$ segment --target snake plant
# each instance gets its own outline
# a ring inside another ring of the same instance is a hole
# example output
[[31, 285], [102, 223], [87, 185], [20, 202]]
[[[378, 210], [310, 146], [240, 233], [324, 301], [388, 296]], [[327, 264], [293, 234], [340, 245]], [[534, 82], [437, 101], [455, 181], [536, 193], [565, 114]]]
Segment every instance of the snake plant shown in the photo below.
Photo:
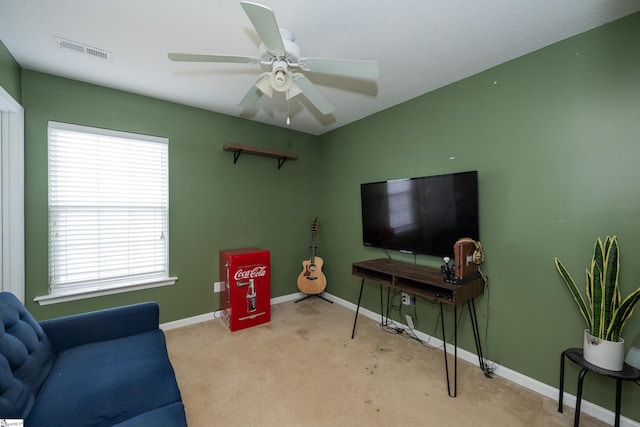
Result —
[[621, 300], [619, 285], [620, 252], [616, 236], [607, 236], [604, 243], [598, 238], [595, 245], [590, 270], [586, 269], [586, 301], [578, 289], [573, 279], [557, 257], [555, 259], [556, 267], [569, 289], [579, 307], [580, 311], [586, 322], [592, 336], [602, 339], [615, 342], [619, 340], [620, 334], [626, 322], [631, 316], [640, 299], [640, 287], [634, 291], [623, 300]]

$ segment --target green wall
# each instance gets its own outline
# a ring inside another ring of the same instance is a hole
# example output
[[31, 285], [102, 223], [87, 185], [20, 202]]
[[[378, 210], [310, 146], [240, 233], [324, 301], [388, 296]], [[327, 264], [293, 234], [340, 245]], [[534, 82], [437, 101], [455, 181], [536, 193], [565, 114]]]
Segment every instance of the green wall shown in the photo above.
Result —
[[[477, 300], [483, 341], [488, 318], [484, 354], [501, 365], [551, 385], [558, 387], [559, 355], [567, 347], [581, 347], [585, 325], [570, 294], [555, 269], [554, 256], [559, 257], [581, 284], [597, 237], [617, 233], [621, 247], [621, 286], [625, 295], [640, 285], [638, 217], [640, 213], [640, 48], [640, 13], [517, 59], [366, 118], [320, 137], [321, 208], [323, 252], [330, 293], [355, 302], [361, 280], [351, 277], [351, 262], [385, 256], [382, 251], [361, 246], [359, 184], [366, 182], [471, 170], [479, 170], [481, 240], [486, 252], [486, 262], [481, 268], [490, 277], [489, 293]], [[613, 409], [614, 382], [592, 377], [588, 378], [584, 398]], [[623, 414], [640, 421], [639, 388], [628, 383], [624, 389]], [[424, 303], [418, 304], [418, 329], [431, 334], [438, 321], [436, 306]], [[378, 286], [371, 283], [364, 288], [365, 306], [379, 312]], [[467, 313], [462, 313], [462, 346], [475, 352]], [[640, 330], [640, 314], [636, 313], [622, 334], [629, 342]], [[419, 255], [417, 263], [439, 266], [442, 260]], [[575, 392], [576, 369], [567, 372], [569, 390]], [[392, 252], [392, 257], [413, 262], [413, 257]], [[451, 309], [446, 320], [452, 325]]]
[[[273, 297], [290, 294], [297, 291], [296, 281], [304, 258], [308, 257], [309, 225], [316, 213], [317, 201], [312, 191], [318, 147], [313, 136], [115, 90], [25, 70], [23, 74], [23, 105], [25, 109], [25, 157], [26, 299], [28, 307], [38, 319], [139, 301], [156, 300], [160, 303], [161, 322], [184, 318], [212, 311], [218, 307], [218, 294], [213, 295], [213, 282], [219, 280], [218, 254], [221, 249], [257, 246], [271, 251], [271, 281]], [[33, 298], [47, 293], [47, 120], [59, 121], [169, 137], [169, 186], [170, 274], [179, 278], [176, 285], [46, 306], [32, 302]], [[233, 154], [222, 150], [222, 146], [229, 141], [296, 153], [300, 160], [287, 161], [279, 171], [276, 159], [242, 155], [234, 165]]]
[[[217, 255], [220, 248], [257, 246], [272, 250], [272, 297], [294, 293], [301, 260], [308, 256], [309, 223], [317, 215], [320, 221], [318, 255], [324, 257], [329, 292], [355, 303], [360, 282], [351, 276], [351, 262], [385, 256], [381, 251], [361, 245], [359, 186], [362, 182], [472, 170], [480, 171], [481, 239], [488, 257], [483, 269], [490, 278], [489, 292], [477, 301], [485, 356], [504, 366], [557, 388], [560, 352], [567, 347], [580, 346], [584, 324], [552, 261], [558, 255], [578, 280], [582, 279], [596, 236], [618, 234], [622, 252], [622, 286], [625, 294], [640, 284], [640, 263], [633, 262], [640, 239], [636, 222], [640, 206], [637, 188], [640, 178], [640, 44], [640, 14], [636, 14], [494, 68], [318, 137], [26, 70], [21, 73], [22, 103], [25, 108], [26, 218], [26, 294], [29, 307], [39, 319], [144, 300], [158, 300], [163, 322], [212, 311], [218, 304], [211, 287], [218, 274]], [[47, 291], [47, 232], [46, 121], [53, 120], [166, 136], [170, 138], [170, 272], [180, 280], [173, 286], [46, 306], [28, 302]], [[231, 155], [220, 148], [229, 141], [294, 152], [300, 157], [277, 170], [275, 160], [243, 155], [235, 166]], [[611, 382], [595, 376], [588, 378], [584, 398], [612, 409], [614, 388]], [[439, 337], [436, 307], [419, 301], [417, 328]], [[637, 386], [624, 384], [623, 414], [640, 421]], [[461, 346], [475, 352], [466, 310], [460, 324]], [[379, 304], [377, 285], [367, 284], [363, 305], [377, 312]], [[0, 67], [0, 83], [11, 93], [16, 92], [15, 73]], [[640, 315], [636, 314], [622, 334], [630, 341], [640, 330]], [[569, 366], [567, 390], [574, 393], [577, 370]], [[441, 260], [420, 255], [415, 262], [438, 266]], [[412, 257], [393, 252], [392, 257], [414, 262]], [[451, 325], [452, 310], [446, 309], [447, 323]], [[0, 59], [7, 59], [0, 46]]]
[[8, 92], [17, 102], [21, 103], [21, 69], [19, 65], [15, 60], [2, 41], [0, 39], [0, 86]]

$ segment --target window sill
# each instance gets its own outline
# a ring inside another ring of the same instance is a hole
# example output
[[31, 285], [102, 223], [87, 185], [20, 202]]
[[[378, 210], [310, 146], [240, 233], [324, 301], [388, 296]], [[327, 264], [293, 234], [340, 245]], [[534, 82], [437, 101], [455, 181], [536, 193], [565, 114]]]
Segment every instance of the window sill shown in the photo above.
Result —
[[46, 295], [35, 297], [33, 301], [37, 302], [41, 305], [46, 305], [72, 301], [83, 299], [115, 294], [152, 288], [173, 285], [177, 281], [177, 277], [167, 277], [169, 278], [153, 279], [142, 282], [131, 282], [115, 286], [106, 287], [102, 286], [87, 287], [83, 289], [79, 289], [60, 291]]

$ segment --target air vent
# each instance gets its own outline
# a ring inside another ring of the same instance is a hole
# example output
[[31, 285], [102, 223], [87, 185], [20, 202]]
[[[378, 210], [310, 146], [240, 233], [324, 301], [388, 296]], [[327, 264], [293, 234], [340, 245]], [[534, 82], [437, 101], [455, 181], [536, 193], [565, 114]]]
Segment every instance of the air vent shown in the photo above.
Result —
[[109, 61], [112, 62], [112, 53], [108, 51], [89, 46], [84, 44], [69, 40], [56, 36], [55, 39], [59, 47], [63, 49], [75, 52], [81, 54]]

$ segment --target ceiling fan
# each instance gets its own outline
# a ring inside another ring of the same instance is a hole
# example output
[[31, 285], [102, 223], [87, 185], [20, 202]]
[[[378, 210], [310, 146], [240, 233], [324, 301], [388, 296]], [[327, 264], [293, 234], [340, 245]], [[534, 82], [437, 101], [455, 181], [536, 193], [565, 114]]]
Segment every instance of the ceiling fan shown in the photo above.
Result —
[[270, 8], [253, 2], [241, 1], [240, 3], [253, 25], [262, 41], [259, 50], [259, 56], [211, 55], [176, 53], [168, 53], [169, 60], [180, 62], [203, 62], [260, 64], [265, 71], [260, 76], [241, 101], [239, 105], [245, 109], [254, 106], [263, 94], [272, 97], [274, 91], [284, 93], [286, 101], [302, 93], [324, 116], [335, 112], [335, 107], [302, 72], [313, 72], [368, 79], [377, 79], [379, 75], [378, 62], [371, 61], [302, 57], [300, 48], [294, 41], [294, 36], [291, 31], [279, 28], [274, 13]]

